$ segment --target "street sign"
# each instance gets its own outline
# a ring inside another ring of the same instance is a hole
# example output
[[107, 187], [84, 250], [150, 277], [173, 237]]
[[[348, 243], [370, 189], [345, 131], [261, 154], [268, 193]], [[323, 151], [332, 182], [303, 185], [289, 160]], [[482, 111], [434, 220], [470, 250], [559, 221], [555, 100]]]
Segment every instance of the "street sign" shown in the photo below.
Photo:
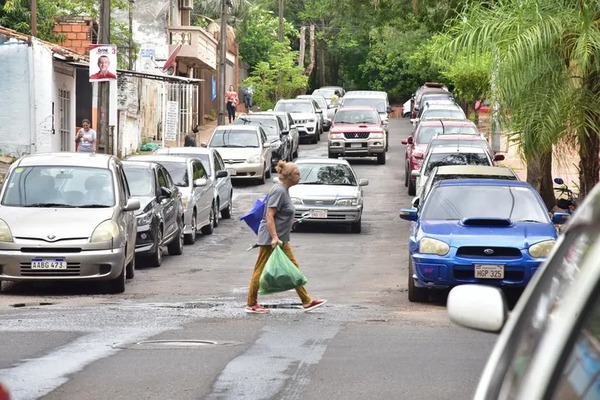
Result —
[[173, 141], [177, 140], [179, 120], [179, 109], [178, 102], [174, 101], [167, 101], [166, 112], [165, 135], [164, 134], [165, 140]]

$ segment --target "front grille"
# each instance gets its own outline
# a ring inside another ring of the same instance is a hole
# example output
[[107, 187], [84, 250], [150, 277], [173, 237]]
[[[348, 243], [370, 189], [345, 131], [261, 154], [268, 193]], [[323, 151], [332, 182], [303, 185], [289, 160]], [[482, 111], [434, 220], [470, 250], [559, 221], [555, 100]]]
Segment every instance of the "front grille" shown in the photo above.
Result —
[[344, 137], [347, 139], [368, 139], [370, 134], [369, 132], [344, 132]]
[[79, 263], [67, 263], [67, 269], [63, 270], [35, 270], [31, 269], [31, 262], [21, 262], [20, 265], [20, 270], [21, 276], [38, 276], [57, 277], [80, 276], [81, 264]]
[[[481, 246], [466, 246], [460, 247], [457, 251], [457, 256], [466, 257], [487, 257], [494, 258], [503, 257], [514, 258], [518, 258], [522, 257], [521, 251], [517, 248], [505, 247]], [[490, 254], [490, 250], [492, 251]]]
[[19, 250], [24, 253], [81, 253], [83, 249], [76, 247], [70, 247], [66, 248], [58, 247], [23, 247]]
[[335, 200], [303, 200], [304, 205], [308, 205], [325, 206], [333, 205], [335, 204]]
[[309, 122], [309, 120], [305, 119], [301, 120], [294, 120], [295, 124], [305, 124]]

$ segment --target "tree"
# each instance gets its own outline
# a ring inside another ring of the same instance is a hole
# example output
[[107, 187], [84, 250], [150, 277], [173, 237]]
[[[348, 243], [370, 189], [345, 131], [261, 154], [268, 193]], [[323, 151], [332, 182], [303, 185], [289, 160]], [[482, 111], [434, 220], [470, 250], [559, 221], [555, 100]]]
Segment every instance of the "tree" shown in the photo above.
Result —
[[498, 89], [496, 93], [502, 108], [501, 118], [515, 133], [513, 139], [518, 142], [528, 166], [528, 181], [536, 186], [548, 206], [555, 204], [551, 172], [552, 148], [558, 141], [571, 137], [576, 138], [580, 157], [579, 167], [580, 197], [584, 197], [598, 181], [600, 169], [598, 156], [600, 149], [598, 130], [600, 123], [600, 28], [597, 23], [600, 16], [600, 2], [584, 0], [499, 0], [494, 2], [474, 3], [455, 20], [448, 32], [451, 41], [444, 49], [445, 56], [453, 52], [464, 52], [474, 55], [491, 53], [497, 73], [493, 82]]

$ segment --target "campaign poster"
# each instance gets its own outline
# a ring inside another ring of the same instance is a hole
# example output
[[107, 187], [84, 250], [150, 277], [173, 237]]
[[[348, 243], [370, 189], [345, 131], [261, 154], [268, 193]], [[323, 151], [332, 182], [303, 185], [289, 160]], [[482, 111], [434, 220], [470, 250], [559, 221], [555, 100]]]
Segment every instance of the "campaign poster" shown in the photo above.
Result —
[[101, 44], [97, 45], [90, 45], [89, 58], [89, 82], [106, 81], [117, 78], [117, 49], [116, 45], [104, 45]]

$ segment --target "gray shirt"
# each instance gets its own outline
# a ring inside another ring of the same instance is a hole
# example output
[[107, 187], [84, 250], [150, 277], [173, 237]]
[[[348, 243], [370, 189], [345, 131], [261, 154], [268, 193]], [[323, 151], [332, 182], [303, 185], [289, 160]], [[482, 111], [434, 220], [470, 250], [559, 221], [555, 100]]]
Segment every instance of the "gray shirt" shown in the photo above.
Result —
[[82, 137], [77, 148], [77, 152], [93, 152], [93, 144], [96, 140], [97, 135], [95, 131], [91, 128], [86, 131], [85, 129], [81, 128], [78, 133], [82, 133]]
[[267, 197], [264, 214], [259, 227], [257, 245], [270, 245], [272, 239], [270, 234], [266, 225], [266, 213], [269, 208], [276, 208], [277, 210], [274, 217], [276, 230], [279, 239], [285, 243], [290, 241], [290, 234], [294, 218], [295, 209], [293, 205], [287, 188], [279, 183], [275, 183], [272, 187]]

